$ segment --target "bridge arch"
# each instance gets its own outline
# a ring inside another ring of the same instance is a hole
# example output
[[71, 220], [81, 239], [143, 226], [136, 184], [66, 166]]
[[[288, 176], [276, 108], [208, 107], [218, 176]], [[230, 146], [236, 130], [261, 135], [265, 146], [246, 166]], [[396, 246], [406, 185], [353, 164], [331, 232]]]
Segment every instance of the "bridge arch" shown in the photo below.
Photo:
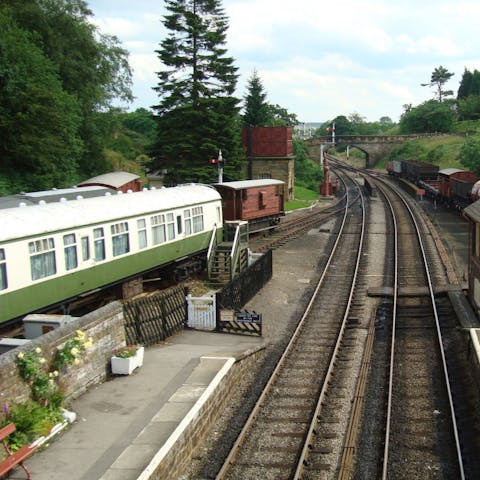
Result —
[[[357, 148], [366, 154], [365, 163], [365, 169], [375, 165], [392, 151], [396, 146], [405, 142], [427, 136], [433, 136], [430, 134], [422, 135], [390, 135], [378, 136], [356, 135], [349, 136], [345, 135], [337, 135], [335, 138], [335, 145], [343, 145]], [[322, 137], [310, 139], [305, 141], [308, 149], [310, 158], [314, 160], [320, 159], [320, 155], [321, 145], [329, 146], [333, 146], [331, 137]]]

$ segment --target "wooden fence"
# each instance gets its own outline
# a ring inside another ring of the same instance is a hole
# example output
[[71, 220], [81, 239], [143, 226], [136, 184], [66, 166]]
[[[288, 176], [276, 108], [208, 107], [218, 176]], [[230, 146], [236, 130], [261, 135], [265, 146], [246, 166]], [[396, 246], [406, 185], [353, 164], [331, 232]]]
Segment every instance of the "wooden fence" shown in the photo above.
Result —
[[187, 292], [185, 288], [178, 286], [167, 291], [129, 301], [124, 304], [125, 329], [127, 344], [136, 344], [149, 345], [157, 343], [183, 329], [186, 318], [186, 303], [185, 299]]

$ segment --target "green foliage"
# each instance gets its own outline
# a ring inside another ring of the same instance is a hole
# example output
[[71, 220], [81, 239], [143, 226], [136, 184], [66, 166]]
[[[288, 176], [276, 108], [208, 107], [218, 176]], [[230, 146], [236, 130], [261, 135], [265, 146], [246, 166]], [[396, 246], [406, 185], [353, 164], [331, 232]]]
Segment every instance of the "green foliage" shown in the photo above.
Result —
[[247, 93], [244, 98], [244, 113], [242, 117], [244, 127], [245, 126], [267, 126], [269, 119], [268, 105], [266, 101], [266, 94], [260, 78], [255, 69], [248, 81], [247, 88]]
[[87, 340], [83, 331], [77, 329], [75, 337], [68, 339], [64, 344], [62, 348], [58, 350], [54, 362], [54, 366], [59, 369], [72, 364], [79, 364], [80, 360], [86, 349], [92, 347], [92, 339], [90, 338]]
[[295, 158], [295, 183], [311, 190], [315, 191], [319, 191], [319, 185], [323, 179], [323, 170], [318, 163], [311, 160], [308, 156], [308, 149], [303, 141], [298, 139], [294, 138], [293, 142], [293, 146]]
[[115, 357], [122, 358], [130, 358], [136, 355], [137, 352], [140, 347], [140, 345], [128, 345], [114, 350], [113, 354]]
[[428, 86], [432, 87], [436, 89], [436, 97], [438, 102], [442, 103], [444, 97], [453, 95], [453, 91], [449, 90], [444, 90], [443, 87], [449, 80], [454, 74], [450, 72], [443, 66], [439, 66], [432, 71], [430, 82], [422, 85], [423, 86]]
[[459, 99], [457, 103], [458, 107], [458, 116], [460, 120], [475, 120], [480, 119], [480, 95], [476, 94], [472, 94], [464, 98]]
[[110, 133], [98, 112], [107, 112], [110, 103], [115, 97], [130, 100], [131, 73], [127, 60], [127, 52], [119, 46], [116, 38], [100, 34], [90, 19], [91, 12], [83, 0], [4, 0], [0, 7], [0, 26], [2, 33], [0, 40], [0, 132], [2, 139], [0, 150], [0, 174], [8, 180], [9, 190], [2, 188], [1, 193], [12, 193], [21, 190], [37, 190], [70, 185], [85, 177], [108, 170], [103, 151], [104, 140]]
[[389, 159], [400, 160], [423, 160], [426, 156], [428, 154], [428, 150], [420, 143], [416, 141], [410, 141], [402, 144], [392, 150], [388, 157]]
[[42, 407], [37, 403], [32, 401], [21, 404], [16, 404], [11, 407], [4, 407], [5, 418], [1, 425], [3, 427], [10, 423], [14, 423], [16, 427], [16, 431], [7, 438], [7, 443], [13, 452], [25, 445], [31, 443], [40, 436], [45, 436], [51, 431], [52, 427], [63, 420], [61, 410]]
[[480, 175], [480, 136], [476, 136], [474, 137], [468, 137], [461, 148], [459, 154], [459, 161], [465, 168], [474, 172]]
[[233, 97], [238, 76], [232, 58], [227, 56], [225, 47], [228, 22], [219, 0], [198, 0], [191, 2], [166, 0], [167, 14], [164, 18], [164, 24], [169, 33], [161, 43], [157, 52], [163, 67], [158, 75], [159, 82], [155, 89], [159, 96], [159, 104], [154, 107], [157, 113], [157, 139], [151, 151], [155, 158], [152, 168], [167, 168], [167, 183], [176, 183], [188, 181], [209, 182], [215, 180], [216, 172], [208, 163], [209, 159], [216, 158], [220, 149], [226, 161], [224, 174], [231, 179], [241, 178], [241, 150], [237, 117], [239, 100]]
[[422, 133], [447, 132], [451, 131], [454, 121], [454, 117], [451, 109], [448, 104], [439, 102], [434, 100], [430, 100], [405, 112], [402, 116], [400, 122], [400, 132], [403, 134]]
[[0, 39], [0, 124], [0, 176], [11, 179], [0, 192], [6, 194], [21, 190], [36, 190], [49, 188], [53, 185], [61, 186], [69, 179], [74, 178], [81, 151], [82, 142], [78, 133], [80, 122], [79, 111], [73, 96], [64, 91], [57, 75], [55, 66], [32, 41], [30, 35], [16, 26], [12, 18], [0, 10], [0, 28], [2, 32]]
[[32, 399], [42, 405], [55, 408], [58, 402], [61, 398], [56, 381], [58, 377], [58, 371], [49, 372], [47, 362], [45, 357], [41, 355], [43, 353], [38, 346], [35, 350], [25, 353], [19, 353], [17, 357], [17, 363], [21, 377], [30, 385]]
[[294, 126], [299, 124], [296, 114], [291, 113], [286, 109], [282, 107], [277, 104], [267, 104], [267, 115], [268, 119], [266, 125], [267, 126]]
[[319, 190], [318, 186], [313, 190], [305, 187], [295, 182], [295, 199], [290, 201], [285, 201], [285, 210], [289, 211], [301, 208], [304, 208], [314, 204], [319, 197], [318, 190]]

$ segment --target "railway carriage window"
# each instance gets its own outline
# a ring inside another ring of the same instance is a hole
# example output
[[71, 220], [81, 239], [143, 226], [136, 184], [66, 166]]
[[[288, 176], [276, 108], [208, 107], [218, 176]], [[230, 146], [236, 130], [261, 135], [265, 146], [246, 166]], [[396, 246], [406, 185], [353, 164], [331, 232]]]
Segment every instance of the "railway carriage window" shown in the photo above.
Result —
[[191, 212], [189, 208], [188, 210], [184, 210], [185, 228], [185, 233], [186, 235], [190, 235], [192, 232], [192, 227]]
[[112, 245], [112, 252], [114, 257], [124, 254], [129, 252], [129, 245], [128, 222], [122, 222], [117, 224], [111, 225]]
[[220, 207], [216, 207], [217, 217], [217, 222], [220, 223], [221, 223], [221, 209]]
[[45, 238], [45, 239], [29, 242], [29, 248], [32, 280], [36, 280], [42, 278], [56, 274], [55, 246], [53, 238]]
[[139, 244], [139, 248], [142, 249], [147, 247], [147, 238], [146, 223], [145, 219], [139, 219], [138, 221], [137, 219], [138, 240]]
[[89, 237], [87, 236], [85, 237], [81, 237], [82, 258], [82, 262], [83, 261], [89, 260], [90, 256]]
[[173, 213], [168, 213], [166, 217], [167, 217], [167, 230], [168, 240], [173, 240], [175, 237], [175, 230], [174, 217]]
[[192, 209], [193, 223], [193, 233], [201, 232], [204, 228], [203, 211], [203, 207], [201, 206], [199, 207], [195, 207]]
[[76, 237], [75, 234], [68, 234], [63, 236], [64, 249], [65, 265], [66, 270], [71, 270], [77, 267], [78, 264], [77, 257]]
[[177, 221], [177, 230], [179, 235], [182, 234], [182, 219], [181, 215], [179, 215], [176, 217]]
[[150, 219], [151, 223], [152, 239], [153, 244], [155, 245], [166, 242], [165, 221], [165, 215], [161, 214], [161, 215], [152, 216]]
[[105, 249], [104, 228], [94, 228], [94, 257], [95, 261], [100, 261], [105, 260], [106, 256], [105, 253]]
[[6, 289], [8, 286], [7, 277], [6, 264], [6, 260], [5, 253], [4, 249], [0, 249], [0, 290]]

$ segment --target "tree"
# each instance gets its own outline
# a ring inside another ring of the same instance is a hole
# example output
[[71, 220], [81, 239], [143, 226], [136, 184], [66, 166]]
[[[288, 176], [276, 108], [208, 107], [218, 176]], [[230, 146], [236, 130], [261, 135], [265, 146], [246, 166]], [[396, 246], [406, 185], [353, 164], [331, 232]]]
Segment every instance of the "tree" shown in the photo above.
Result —
[[468, 137], [465, 141], [460, 150], [459, 155], [459, 160], [462, 165], [469, 170], [473, 171], [478, 174], [480, 174], [480, 139], [477, 137]]
[[[81, 139], [80, 157], [78, 161], [77, 175], [83, 177], [105, 172], [109, 167], [104, 155], [103, 146], [110, 133], [109, 127], [112, 123], [105, 120], [105, 114], [109, 109], [113, 98], [120, 98], [127, 101], [131, 99], [131, 73], [128, 63], [128, 52], [120, 47], [116, 37], [101, 34], [90, 20], [92, 13], [84, 0], [3, 0], [0, 10], [10, 17], [19, 29], [27, 33], [31, 42], [53, 66], [61, 89], [74, 101], [76, 110], [80, 120], [77, 126], [77, 133]], [[73, 182], [73, 177], [59, 184], [49, 185], [57, 187]], [[14, 68], [14, 62], [5, 68]], [[37, 133], [41, 138], [42, 134], [40, 129]]]
[[76, 172], [83, 145], [79, 136], [80, 112], [74, 96], [64, 91], [54, 63], [44, 55], [40, 48], [32, 41], [32, 36], [17, 26], [13, 18], [6, 12], [0, 10], [0, 28], [2, 32], [0, 39], [0, 130], [0, 176], [9, 179], [0, 190], [0, 194], [16, 193], [21, 190], [29, 191], [47, 189], [53, 186], [59, 186], [76, 179]]
[[244, 126], [264, 126], [268, 124], [269, 117], [268, 106], [266, 99], [267, 96], [260, 78], [255, 69], [247, 83], [247, 93], [244, 98], [244, 113], [242, 118]]
[[457, 100], [465, 98], [469, 96], [471, 92], [471, 87], [473, 78], [473, 74], [465, 68], [460, 84], [457, 95]]
[[464, 98], [460, 98], [458, 101], [458, 116], [459, 120], [476, 120], [480, 118], [480, 95], [470, 95]]
[[439, 102], [441, 103], [444, 97], [453, 95], [453, 90], [443, 90], [443, 87], [454, 74], [450, 72], [443, 66], [438, 66], [440, 67], [435, 68], [431, 76], [430, 83], [422, 84], [420, 85], [424, 86], [428, 86], [432, 87], [436, 89], [436, 96]]
[[153, 107], [157, 114], [158, 135], [152, 152], [155, 158], [155, 168], [167, 168], [170, 183], [189, 181], [211, 182], [215, 176], [215, 171], [208, 163], [209, 158], [217, 158], [219, 149], [227, 160], [224, 171], [226, 178], [240, 178], [240, 134], [237, 122], [239, 100], [233, 96], [238, 76], [232, 58], [226, 55], [225, 43], [228, 21], [222, 9], [220, 0], [166, 0], [166, 8], [169, 13], [164, 18], [164, 24], [169, 32], [157, 51], [162, 67], [158, 74], [159, 82], [155, 88], [160, 100], [159, 104]]
[[267, 111], [268, 117], [267, 126], [294, 126], [299, 124], [296, 114], [288, 112], [288, 110], [282, 107], [277, 104], [267, 104]]
[[402, 115], [400, 121], [400, 133], [404, 134], [419, 133], [450, 132], [454, 120], [452, 111], [448, 104], [433, 100], [429, 100], [416, 107], [413, 108]]
[[295, 178], [296, 184], [317, 192], [323, 177], [323, 170], [320, 165], [309, 158], [308, 153], [308, 149], [305, 143], [301, 139], [293, 138], [293, 146], [295, 158]]

